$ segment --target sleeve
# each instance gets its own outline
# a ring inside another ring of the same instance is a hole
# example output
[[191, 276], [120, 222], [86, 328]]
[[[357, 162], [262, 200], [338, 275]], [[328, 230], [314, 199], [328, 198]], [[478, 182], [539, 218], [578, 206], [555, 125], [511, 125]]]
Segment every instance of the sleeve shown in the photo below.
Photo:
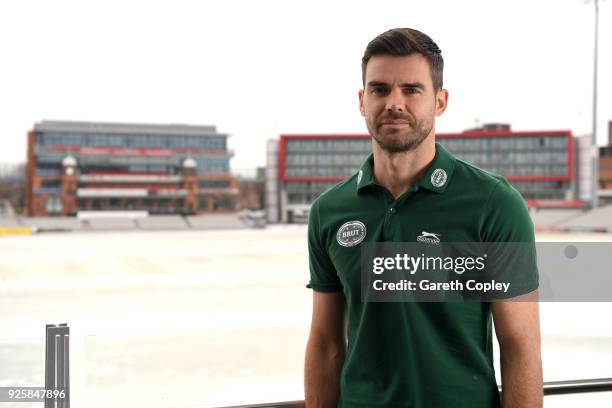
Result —
[[310, 281], [305, 287], [321, 292], [332, 292], [341, 291], [343, 288], [323, 241], [320, 225], [320, 217], [318, 199], [313, 204], [309, 213], [308, 230], [308, 243], [309, 259]]
[[486, 203], [482, 228], [482, 235], [486, 251], [489, 255], [490, 264], [487, 265], [488, 277], [503, 283], [511, 283], [508, 292], [496, 294], [497, 299], [514, 297], [536, 290], [539, 286], [539, 279], [535, 241], [534, 226], [525, 203], [519, 192], [503, 178], [493, 188]]

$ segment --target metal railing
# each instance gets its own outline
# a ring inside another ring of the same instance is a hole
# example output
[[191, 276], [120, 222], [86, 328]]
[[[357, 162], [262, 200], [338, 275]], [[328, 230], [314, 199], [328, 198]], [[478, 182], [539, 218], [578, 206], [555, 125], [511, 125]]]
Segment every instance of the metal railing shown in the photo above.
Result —
[[46, 398], [44, 402], [44, 408], [70, 408], [69, 391], [69, 327], [66, 323], [57, 325], [51, 324], [46, 324], [45, 359], [45, 389], [50, 390], [55, 389], [64, 391], [65, 398], [60, 399]]
[[[57, 325], [47, 324], [46, 329], [45, 378], [45, 389], [62, 389], [69, 390], [69, 328], [67, 324], [61, 324]], [[545, 382], [543, 386], [543, 392], [545, 396], [583, 393], [604, 392], [612, 392], [612, 378], [600, 378], [596, 379], [588, 379]], [[292, 401], [226, 406], [218, 408], [305, 408], [305, 402], [300, 400]], [[62, 400], [45, 400], [45, 408], [69, 408], [70, 401], [69, 396]], [[502, 386], [498, 385], [500, 392]]]
[[[612, 378], [601, 378], [599, 379], [589, 379], [565, 381], [559, 381], [545, 382], [543, 388], [544, 396], [582, 393], [603, 392], [612, 392]], [[305, 401], [288, 401], [286, 402], [280, 402], [259, 404], [239, 405], [219, 407], [220, 408], [305, 408]], [[501, 390], [501, 386], [497, 385]]]

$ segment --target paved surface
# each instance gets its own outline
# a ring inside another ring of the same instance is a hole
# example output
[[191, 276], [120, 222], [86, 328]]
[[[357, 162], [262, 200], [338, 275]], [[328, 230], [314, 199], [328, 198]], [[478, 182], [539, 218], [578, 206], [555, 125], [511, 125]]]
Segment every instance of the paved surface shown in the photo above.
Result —
[[[198, 407], [302, 398], [303, 356], [311, 310], [311, 292], [303, 288], [308, 277], [305, 226], [280, 226], [264, 230], [76, 233], [4, 237], [0, 239], [0, 385], [37, 385], [43, 382], [44, 324], [67, 322], [71, 328], [71, 359], [72, 405], [76, 407]], [[609, 318], [612, 304], [542, 304], [545, 380], [612, 377], [612, 329]], [[594, 396], [549, 399], [546, 407], [600, 406], [607, 394], [596, 394], [596, 403], [589, 403]], [[610, 235], [540, 235], [538, 239], [567, 241], [612, 239]], [[29, 404], [15, 404], [19, 408], [26, 408]]]

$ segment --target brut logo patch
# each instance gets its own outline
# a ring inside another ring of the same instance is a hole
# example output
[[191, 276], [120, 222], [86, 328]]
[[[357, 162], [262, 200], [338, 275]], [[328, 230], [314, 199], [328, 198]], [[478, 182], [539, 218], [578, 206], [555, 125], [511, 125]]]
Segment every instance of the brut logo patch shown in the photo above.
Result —
[[345, 247], [349, 247], [354, 246], [358, 244], [363, 241], [366, 235], [366, 227], [362, 222], [358, 221], [350, 221], [345, 223], [338, 229], [337, 236], [337, 240], [339, 244]]
[[435, 169], [431, 176], [431, 184], [435, 187], [441, 187], [446, 183], [447, 179], [447, 173], [442, 169]]

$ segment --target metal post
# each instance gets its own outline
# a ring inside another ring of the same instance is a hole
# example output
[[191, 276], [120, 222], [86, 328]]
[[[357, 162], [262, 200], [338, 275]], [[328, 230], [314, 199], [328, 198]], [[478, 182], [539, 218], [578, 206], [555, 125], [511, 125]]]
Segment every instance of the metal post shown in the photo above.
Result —
[[61, 399], [46, 398], [44, 404], [44, 408], [69, 408], [69, 329], [68, 325], [66, 323], [58, 325], [46, 324], [45, 357], [45, 390], [64, 390], [65, 398]]
[[594, 46], [593, 91], [593, 107], [592, 130], [592, 166], [593, 170], [592, 187], [592, 208], [597, 208], [598, 204], [599, 169], [598, 168], [598, 158], [599, 152], [597, 142], [597, 93], [598, 71], [598, 16], [599, 10], [598, 6], [599, 0], [594, 0], [595, 10], [595, 29]]

